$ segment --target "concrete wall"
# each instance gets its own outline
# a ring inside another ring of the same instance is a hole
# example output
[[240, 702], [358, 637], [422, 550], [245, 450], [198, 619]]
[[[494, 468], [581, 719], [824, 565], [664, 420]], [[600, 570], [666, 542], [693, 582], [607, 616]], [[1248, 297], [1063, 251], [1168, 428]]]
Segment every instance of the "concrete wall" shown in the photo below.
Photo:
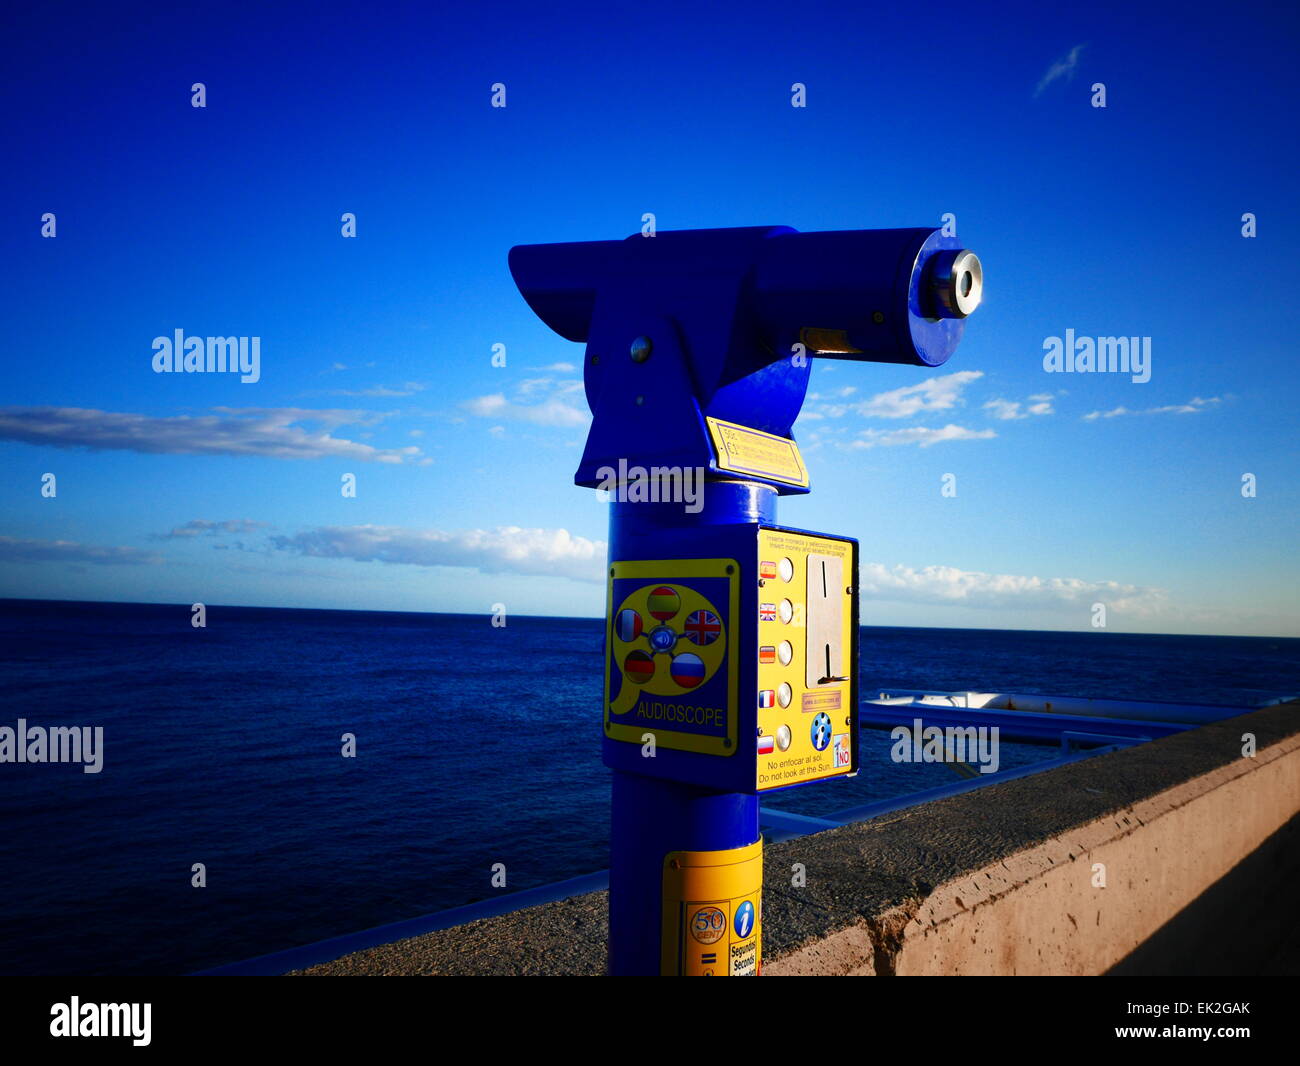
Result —
[[[964, 873], [892, 907], [820, 937], [770, 962], [767, 974], [868, 973], [905, 975], [1098, 974], [1114, 967], [1284, 827], [1300, 809], [1300, 735], [1292, 735], [1257, 752], [1256, 758], [1240, 758], [1122, 809], [1065, 829], [1051, 838]], [[1031, 780], [1040, 788], [1057, 788], [1053, 774]], [[1067, 787], [1089, 787], [1075, 780]]]
[[[768, 975], [1099, 974], [1117, 967], [1123, 972], [1182, 972], [1195, 961], [1215, 972], [1216, 946], [1188, 941], [1215, 935], [1216, 922], [1179, 920], [1216, 895], [1221, 913], [1248, 914], [1261, 903], [1258, 883], [1233, 883], [1228, 874], [1267, 846], [1294, 861], [1300, 803], [1300, 703], [1293, 703], [865, 822], [775, 844], [765, 851], [764, 972]], [[604, 971], [606, 894], [593, 893], [358, 953], [305, 972], [315, 974], [597, 974]], [[1277, 962], [1246, 955], [1235, 964], [1245, 972], [1271, 972]], [[1287, 904], [1272, 907], [1288, 936], [1300, 927]], [[1242, 757], [1244, 733], [1256, 736], [1256, 755]], [[1284, 878], [1281, 900], [1292, 900], [1294, 882]], [[802, 866], [807, 883], [794, 885], [794, 864]], [[1271, 937], [1255, 953], [1266, 952], [1283, 942]]]

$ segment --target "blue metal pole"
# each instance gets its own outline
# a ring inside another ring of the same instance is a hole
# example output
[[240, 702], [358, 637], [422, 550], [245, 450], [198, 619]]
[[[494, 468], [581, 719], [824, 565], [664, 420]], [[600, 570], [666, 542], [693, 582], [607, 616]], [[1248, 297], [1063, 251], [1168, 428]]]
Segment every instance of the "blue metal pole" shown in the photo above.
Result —
[[[609, 973], [616, 976], [647, 976], [661, 973], [662, 943], [663, 872], [665, 856], [676, 850], [709, 851], [742, 847], [759, 841], [759, 796], [753, 793], [717, 792], [703, 787], [617, 770], [612, 770]], [[680, 503], [612, 503], [610, 521], [610, 561], [662, 558], [666, 545], [702, 526], [775, 523], [777, 491], [753, 482], [714, 480], [706, 482], [700, 512], [688, 514]]]

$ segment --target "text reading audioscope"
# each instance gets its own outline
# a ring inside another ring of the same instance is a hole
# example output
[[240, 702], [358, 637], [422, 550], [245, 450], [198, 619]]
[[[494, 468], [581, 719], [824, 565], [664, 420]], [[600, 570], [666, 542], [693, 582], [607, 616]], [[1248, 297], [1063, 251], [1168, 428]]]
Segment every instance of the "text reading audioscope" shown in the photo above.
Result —
[[185, 337], [182, 329], [175, 329], [172, 337], [158, 336], [152, 342], [153, 351], [152, 366], [155, 373], [239, 373], [241, 383], [256, 383], [260, 378], [260, 337]]

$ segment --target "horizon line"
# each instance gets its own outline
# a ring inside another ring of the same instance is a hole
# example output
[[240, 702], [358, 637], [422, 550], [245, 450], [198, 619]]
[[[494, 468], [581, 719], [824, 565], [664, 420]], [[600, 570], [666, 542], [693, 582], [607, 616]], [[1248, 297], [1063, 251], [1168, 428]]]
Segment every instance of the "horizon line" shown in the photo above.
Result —
[[[976, 626], [902, 625], [868, 624], [859, 622], [858, 629], [906, 629], [980, 632], [1085, 634], [1151, 637], [1160, 637], [1300, 641], [1300, 636], [1286, 636], [1277, 634], [1173, 633], [1124, 630], [1106, 628], [1052, 629]], [[326, 611], [338, 613], [353, 613], [490, 618], [492, 613], [404, 610], [356, 607], [352, 608], [249, 604], [204, 603], [204, 608], [299, 611]], [[79, 599], [51, 597], [34, 598], [28, 597], [0, 596], [0, 605], [15, 603], [41, 604], [46, 603], [109, 605], [120, 606], [183, 607], [188, 610], [193, 604], [150, 601], [134, 601]], [[517, 617], [547, 620], [603, 621], [605, 615], [551, 615], [522, 612], [506, 612]]]

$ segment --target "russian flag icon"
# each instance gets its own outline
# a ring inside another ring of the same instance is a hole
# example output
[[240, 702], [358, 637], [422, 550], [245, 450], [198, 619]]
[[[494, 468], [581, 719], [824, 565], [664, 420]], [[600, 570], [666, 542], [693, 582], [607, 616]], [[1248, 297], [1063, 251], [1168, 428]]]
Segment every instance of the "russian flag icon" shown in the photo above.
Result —
[[758, 754], [764, 754], [773, 753], [775, 746], [775, 737], [770, 735], [768, 736], [760, 736], [758, 739], [757, 748]]
[[758, 704], [760, 708], [769, 708], [775, 706], [775, 690], [760, 690]]

